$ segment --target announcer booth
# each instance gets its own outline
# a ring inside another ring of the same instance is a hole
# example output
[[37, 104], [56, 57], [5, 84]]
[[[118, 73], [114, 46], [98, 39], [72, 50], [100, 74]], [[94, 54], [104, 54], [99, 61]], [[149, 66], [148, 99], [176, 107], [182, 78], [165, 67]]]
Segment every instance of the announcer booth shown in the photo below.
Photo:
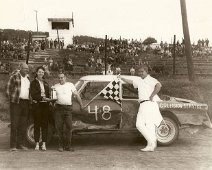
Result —
[[32, 33], [32, 42], [37, 41], [42, 41], [43, 39], [45, 42], [48, 37], [48, 34], [46, 33], [41, 33], [37, 32], [39, 33]]
[[60, 41], [64, 42], [65, 47], [69, 44], [73, 44], [73, 31], [74, 23], [73, 18], [48, 18], [49, 26], [49, 40], [51, 40], [51, 38], [54, 42], [55, 38], [58, 42], [58, 37]]

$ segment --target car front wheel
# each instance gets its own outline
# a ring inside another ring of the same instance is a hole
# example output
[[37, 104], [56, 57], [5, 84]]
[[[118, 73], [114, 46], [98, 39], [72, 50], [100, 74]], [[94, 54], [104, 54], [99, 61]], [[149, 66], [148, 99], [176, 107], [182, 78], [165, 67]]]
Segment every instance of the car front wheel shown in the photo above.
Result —
[[166, 146], [171, 144], [176, 141], [179, 135], [179, 126], [177, 122], [175, 121], [177, 120], [175, 120], [170, 117], [164, 116], [166, 117], [163, 117], [164, 120], [157, 129], [156, 132], [158, 143], [159, 145]]
[[[27, 143], [31, 146], [35, 145], [34, 136], [34, 124], [32, 123], [30, 123], [27, 128], [26, 133], [26, 137]], [[49, 143], [52, 137], [52, 130], [50, 125], [48, 128], [48, 135], [47, 142]], [[42, 140], [42, 136], [40, 134], [40, 138], [39, 142], [43, 141]]]

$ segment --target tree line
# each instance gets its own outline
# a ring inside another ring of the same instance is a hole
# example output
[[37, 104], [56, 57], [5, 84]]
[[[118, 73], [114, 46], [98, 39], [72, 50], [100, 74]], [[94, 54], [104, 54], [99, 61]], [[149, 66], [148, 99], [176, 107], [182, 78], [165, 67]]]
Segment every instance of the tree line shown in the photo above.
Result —
[[[29, 32], [29, 31], [22, 30], [8, 29], [0, 29], [1, 33], [2, 32], [1, 36], [2, 34], [1, 40], [4, 41], [22, 41], [25, 40], [23, 39], [28, 40]], [[47, 32], [35, 32], [31, 31], [33, 35], [34, 34], [44, 35], [42, 34], [44, 34], [48, 36], [50, 34]]]

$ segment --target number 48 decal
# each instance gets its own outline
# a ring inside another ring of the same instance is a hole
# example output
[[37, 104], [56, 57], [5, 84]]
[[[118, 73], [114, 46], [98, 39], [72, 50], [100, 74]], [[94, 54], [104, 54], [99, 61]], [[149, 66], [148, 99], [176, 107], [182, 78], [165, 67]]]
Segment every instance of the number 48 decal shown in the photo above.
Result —
[[90, 104], [88, 107], [88, 113], [91, 114], [95, 114], [95, 118], [97, 122], [98, 120], [98, 111], [99, 113], [100, 114], [102, 119], [105, 120], [110, 120], [111, 118], [110, 106], [106, 105], [101, 108], [97, 108], [99, 107], [95, 105], [94, 110], [91, 110]]

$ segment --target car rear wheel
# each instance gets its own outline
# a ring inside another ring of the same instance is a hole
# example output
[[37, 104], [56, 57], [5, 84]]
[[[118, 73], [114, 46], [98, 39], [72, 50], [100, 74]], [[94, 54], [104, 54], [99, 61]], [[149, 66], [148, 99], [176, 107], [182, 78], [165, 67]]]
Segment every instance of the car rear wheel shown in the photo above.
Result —
[[179, 126], [177, 122], [173, 119], [170, 117], [164, 116], [166, 117], [163, 117], [164, 120], [157, 129], [156, 132], [158, 143], [159, 145], [166, 146], [171, 144], [176, 141], [179, 135]]
[[[34, 134], [34, 124], [32, 123], [30, 123], [27, 128], [26, 133], [26, 138], [27, 142], [30, 146], [34, 146], [35, 145]], [[47, 143], [49, 143], [52, 137], [52, 130], [50, 126], [49, 126], [48, 130], [48, 134]], [[42, 141], [42, 136], [40, 135], [39, 143], [40, 142]]]

